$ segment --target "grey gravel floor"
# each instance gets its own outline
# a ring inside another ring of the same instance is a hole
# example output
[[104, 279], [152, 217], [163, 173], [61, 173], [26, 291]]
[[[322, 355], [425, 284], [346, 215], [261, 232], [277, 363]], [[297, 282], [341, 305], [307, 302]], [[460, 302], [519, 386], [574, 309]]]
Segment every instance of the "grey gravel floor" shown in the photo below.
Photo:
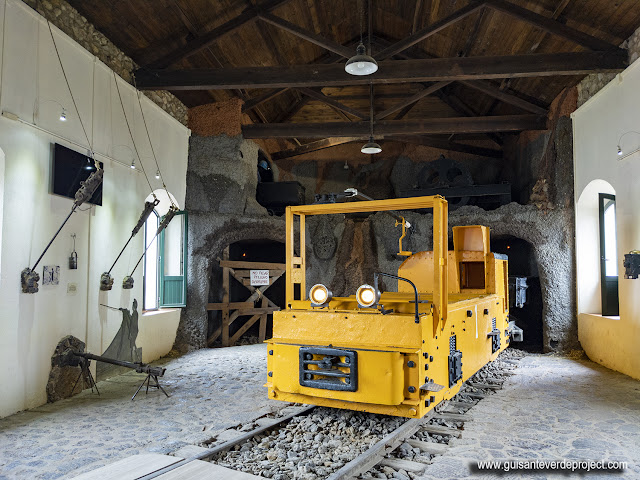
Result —
[[153, 452], [167, 454], [187, 445], [206, 441], [224, 429], [249, 422], [267, 413], [281, 409], [288, 404], [268, 400], [264, 385], [266, 377], [266, 344], [219, 349], [206, 349], [194, 352], [168, 362], [166, 376], [160, 380], [170, 398], [153, 389], [146, 396], [143, 388], [134, 401], [129, 400], [145, 376], [131, 372], [97, 383], [101, 396], [96, 395], [87, 390], [75, 397], [0, 419], [0, 479], [51, 479], [72, 477], [134, 454]]
[[[521, 478], [548, 479], [586, 478], [590, 480], [602, 479], [611, 480], [618, 478], [640, 479], [640, 382], [587, 360], [577, 361], [558, 356], [532, 355], [524, 358], [500, 391], [481, 401], [469, 411], [474, 419], [465, 423], [462, 437], [452, 441], [446, 454], [435, 458], [420, 478], [427, 480], [498, 478], [502, 480]], [[475, 473], [469, 469], [477, 460], [508, 460], [614, 460], [628, 462], [630, 466], [622, 473], [561, 474], [549, 472], [533, 473]]]
[[[231, 348], [201, 350], [169, 362], [163, 384], [171, 395], [168, 399], [160, 392], [141, 393], [133, 402], [129, 399], [144, 377], [131, 372], [99, 383], [101, 397], [86, 391], [77, 397], [0, 419], [0, 479], [43, 479], [68, 478], [137, 453], [172, 453], [185, 446], [205, 442], [227, 428], [248, 423], [265, 414], [283, 409], [287, 404], [267, 400], [264, 388], [266, 345], [251, 345]], [[466, 422], [462, 438], [453, 441], [445, 455], [435, 458], [420, 478], [429, 479], [488, 478], [578, 478], [545, 473], [532, 475], [512, 474], [480, 474], [470, 472], [470, 462], [487, 459], [557, 459], [620, 460], [629, 462], [629, 468], [621, 475], [586, 474], [587, 479], [640, 478], [640, 382], [587, 361], [577, 361], [555, 356], [527, 356], [501, 390], [480, 402], [470, 412], [474, 420]]]

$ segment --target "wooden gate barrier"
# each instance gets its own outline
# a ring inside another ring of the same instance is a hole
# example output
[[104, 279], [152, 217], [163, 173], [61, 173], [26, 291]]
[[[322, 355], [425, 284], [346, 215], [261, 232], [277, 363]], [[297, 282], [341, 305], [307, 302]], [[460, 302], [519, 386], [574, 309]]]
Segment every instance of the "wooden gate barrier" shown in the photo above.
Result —
[[[275, 263], [236, 261], [228, 261], [229, 251], [228, 246], [223, 253], [223, 259], [217, 259], [223, 271], [222, 278], [223, 284], [223, 298], [221, 303], [208, 303], [206, 307], [207, 311], [216, 310], [222, 310], [222, 323], [207, 340], [209, 347], [222, 335], [222, 347], [233, 346], [238, 340], [256, 321], [260, 320], [259, 329], [259, 341], [264, 342], [266, 335], [267, 315], [281, 309], [264, 294], [266, 290], [285, 273], [285, 264]], [[231, 276], [250, 291], [250, 296], [243, 302], [229, 302], [229, 288]], [[250, 274], [251, 270], [269, 270], [269, 284], [257, 287], [251, 285]], [[229, 335], [230, 327], [239, 317], [252, 315], [236, 332], [231, 338]], [[260, 306], [256, 307], [255, 302], [260, 301]]]

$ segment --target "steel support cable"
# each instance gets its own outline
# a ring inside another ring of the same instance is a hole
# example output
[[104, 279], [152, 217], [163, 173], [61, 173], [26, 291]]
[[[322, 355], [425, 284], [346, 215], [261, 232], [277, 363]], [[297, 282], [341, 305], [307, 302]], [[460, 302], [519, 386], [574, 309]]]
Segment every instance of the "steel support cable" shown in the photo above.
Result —
[[148, 139], [151, 149], [154, 161], [156, 165], [158, 174], [162, 183], [163, 188], [167, 194], [167, 196], [172, 206], [177, 207], [173, 201], [172, 197], [169, 193], [165, 183], [164, 178], [161, 172], [153, 144], [150, 137], [150, 133], [147, 124], [142, 105], [140, 98], [141, 92], [137, 88], [136, 80], [134, 75], [133, 79], [134, 81], [134, 86], [136, 89], [138, 102], [143, 122]]
[[116, 88], [121, 106], [127, 127], [131, 138], [135, 153], [138, 158], [139, 163], [144, 176], [150, 189], [151, 194], [154, 198], [157, 198], [153, 190], [153, 188], [147, 175], [141, 158], [139, 154], [133, 134], [127, 117], [118, 83], [117, 78], [115, 71], [112, 71]]
[[38, 290], [39, 275], [35, 272], [35, 269], [72, 215], [78, 208], [83, 203], [90, 200], [97, 188], [102, 184], [103, 174], [103, 170], [94, 158], [93, 146], [83, 122], [69, 83], [51, 27], [51, 23], [47, 20], [48, 27], [56, 54], [73, 104], [81, 126], [88, 144], [90, 156], [94, 161], [96, 169], [81, 185], [75, 194], [75, 199], [71, 210], [34, 264], [32, 268], [26, 267], [21, 273], [21, 279], [22, 289], [24, 293], [36, 293]]

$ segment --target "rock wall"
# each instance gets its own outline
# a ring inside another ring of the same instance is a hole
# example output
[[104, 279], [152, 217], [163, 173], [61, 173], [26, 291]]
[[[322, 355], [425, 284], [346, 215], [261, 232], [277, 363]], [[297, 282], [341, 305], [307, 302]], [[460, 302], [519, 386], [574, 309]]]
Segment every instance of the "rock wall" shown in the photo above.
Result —
[[[571, 119], [564, 115], [574, 109], [575, 94], [568, 92], [553, 105], [550, 132], [526, 132], [512, 139], [506, 147], [508, 163], [501, 171], [489, 162], [481, 177], [486, 184], [506, 180], [512, 183], [515, 202], [490, 211], [471, 206], [463, 206], [449, 213], [449, 226], [484, 224], [490, 227], [492, 238], [515, 237], [531, 243], [539, 274], [543, 306], [543, 347], [545, 351], [567, 351], [578, 348], [575, 287], [575, 263], [573, 189], [573, 152]], [[372, 281], [374, 271], [394, 273], [405, 258], [397, 256], [400, 229], [389, 215], [381, 213], [367, 217], [348, 217], [340, 216], [312, 217], [306, 220], [311, 251], [307, 279], [307, 284], [324, 283], [338, 296], [354, 294], [358, 286]], [[401, 155], [393, 163], [389, 160], [364, 166], [352, 178], [352, 185], [377, 198], [393, 198], [396, 191], [408, 189], [416, 180], [416, 174], [426, 162], [415, 162]], [[349, 175], [348, 170], [341, 174], [341, 164], [323, 165], [312, 162], [303, 162], [291, 169], [292, 173], [303, 174], [309, 189], [322, 185], [329, 191], [340, 191]], [[416, 230], [404, 240], [404, 249], [415, 251], [432, 250], [432, 215], [408, 212], [406, 216]], [[385, 279], [386, 289], [397, 289], [395, 282]], [[326, 180], [312, 178], [321, 169], [326, 175]]]
[[[65, 0], [22, 0], [64, 32], [128, 82], [133, 84], [133, 78], [132, 74], [139, 66], [116, 46]], [[179, 121], [187, 126], [187, 107], [176, 97], [168, 91], [143, 91], [145, 95]]]
[[284, 218], [269, 216], [265, 209], [256, 202], [258, 146], [254, 142], [244, 140], [240, 135], [232, 137], [224, 135], [206, 137], [192, 134], [190, 141], [185, 208], [189, 213], [188, 238], [189, 261], [188, 266], [187, 306], [182, 312], [174, 349], [184, 351], [206, 347], [210, 328], [206, 306], [208, 302], [218, 302], [222, 300], [222, 278], [217, 259], [222, 257], [223, 250], [232, 243], [242, 240], [271, 240], [284, 242], [285, 236]]
[[[578, 85], [578, 106], [580, 106], [592, 97], [612, 80], [616, 77], [616, 73], [599, 73], [586, 76]], [[635, 62], [640, 56], [640, 27], [620, 46], [628, 49], [629, 59], [629, 64]]]

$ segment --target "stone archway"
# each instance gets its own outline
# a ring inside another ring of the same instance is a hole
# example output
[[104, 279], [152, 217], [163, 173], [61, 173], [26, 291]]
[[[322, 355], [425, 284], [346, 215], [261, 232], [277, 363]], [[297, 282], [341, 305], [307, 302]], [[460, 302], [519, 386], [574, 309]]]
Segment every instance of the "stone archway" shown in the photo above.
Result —
[[238, 241], [255, 240], [285, 241], [285, 230], [284, 219], [277, 217], [248, 217], [216, 216], [195, 213], [191, 215], [189, 221], [189, 244], [190, 257], [188, 267], [187, 306], [182, 312], [174, 347], [181, 352], [207, 347], [208, 316], [205, 305], [211, 301], [221, 301], [221, 271], [218, 265], [218, 260], [226, 247]]

